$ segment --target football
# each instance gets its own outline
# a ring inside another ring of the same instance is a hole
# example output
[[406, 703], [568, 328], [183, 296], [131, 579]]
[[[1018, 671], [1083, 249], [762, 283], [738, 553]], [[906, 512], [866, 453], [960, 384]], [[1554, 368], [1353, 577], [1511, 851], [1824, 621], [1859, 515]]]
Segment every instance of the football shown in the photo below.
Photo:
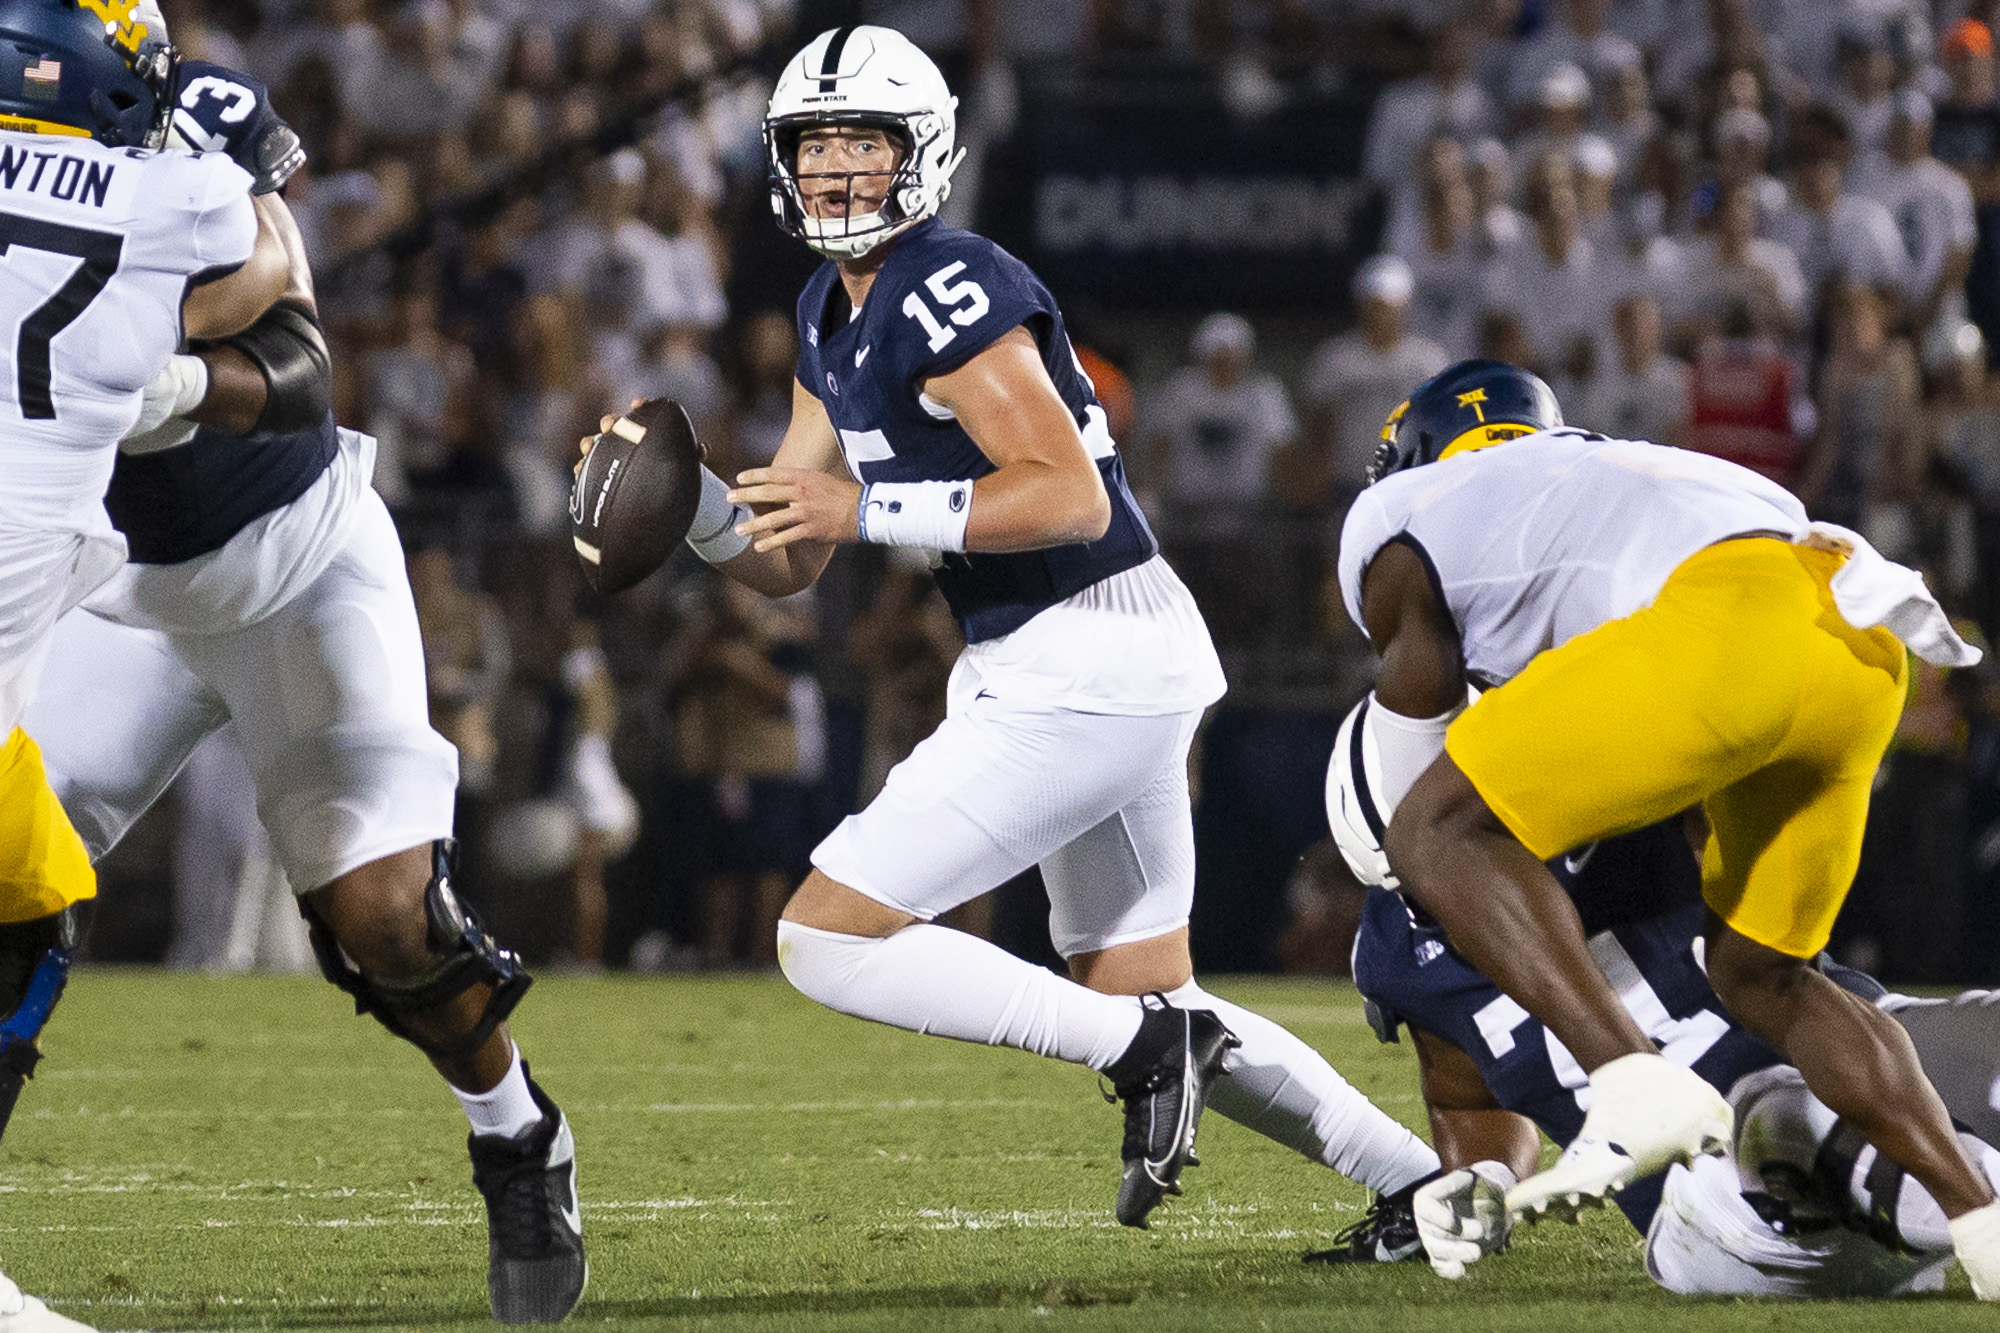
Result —
[[597, 436], [575, 475], [570, 500], [571, 537], [587, 581], [597, 592], [611, 594], [628, 590], [666, 563], [693, 523], [701, 492], [700, 465], [705, 452], [683, 407], [672, 399], [645, 401], [617, 419], [608, 430]]

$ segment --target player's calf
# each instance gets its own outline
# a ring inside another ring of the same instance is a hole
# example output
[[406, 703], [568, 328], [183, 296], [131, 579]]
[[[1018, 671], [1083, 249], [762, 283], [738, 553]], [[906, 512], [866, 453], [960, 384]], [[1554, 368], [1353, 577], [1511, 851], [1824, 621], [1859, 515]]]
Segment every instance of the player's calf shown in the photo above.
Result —
[[473, 1127], [467, 1145], [489, 1220], [489, 1295], [494, 1318], [503, 1323], [554, 1322], [566, 1316], [581, 1298], [588, 1277], [576, 1186], [573, 1135], [560, 1109], [531, 1078], [503, 1023], [532, 983], [517, 956], [494, 941], [451, 888], [454, 844], [445, 841], [373, 863], [300, 900], [316, 957], [326, 978], [354, 998], [357, 1014], [369, 1014], [427, 1055], [452, 1086]]

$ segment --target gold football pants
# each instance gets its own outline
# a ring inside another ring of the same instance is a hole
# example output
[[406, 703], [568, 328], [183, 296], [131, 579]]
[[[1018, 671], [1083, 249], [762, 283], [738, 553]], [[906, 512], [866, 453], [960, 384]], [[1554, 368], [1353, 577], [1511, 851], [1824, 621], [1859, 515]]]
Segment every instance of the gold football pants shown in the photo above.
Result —
[[1857, 868], [1871, 784], [1901, 714], [1907, 678], [1907, 651], [1887, 629], [1857, 630], [1840, 617], [1828, 585], [1841, 556], [1765, 537], [1711, 545], [1680, 564], [1651, 605], [1539, 655], [1514, 680], [1485, 694], [1449, 728], [1446, 749], [1498, 817], [1535, 856], [1544, 858], [1657, 821], [1701, 801], [1712, 829], [1703, 857], [1704, 897], [1734, 930], [1785, 954], [1807, 958], [1823, 947]]
[[46, 778], [39, 747], [17, 726], [0, 747], [0, 924], [12, 924], [47, 917], [96, 894], [96, 880], [88, 854]]

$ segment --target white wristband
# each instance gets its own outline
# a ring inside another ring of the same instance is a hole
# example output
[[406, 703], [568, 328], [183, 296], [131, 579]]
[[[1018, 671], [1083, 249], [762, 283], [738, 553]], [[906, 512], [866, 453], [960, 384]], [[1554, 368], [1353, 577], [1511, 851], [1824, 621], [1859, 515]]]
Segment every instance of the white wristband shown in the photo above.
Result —
[[876, 483], [863, 487], [858, 508], [858, 531], [861, 540], [867, 543], [963, 552], [973, 490], [972, 480]]
[[735, 533], [735, 526], [753, 516], [748, 507], [731, 503], [727, 498], [728, 485], [704, 465], [701, 469], [701, 497], [686, 540], [693, 551], [705, 562], [717, 565], [739, 554], [751, 545], [751, 538]]

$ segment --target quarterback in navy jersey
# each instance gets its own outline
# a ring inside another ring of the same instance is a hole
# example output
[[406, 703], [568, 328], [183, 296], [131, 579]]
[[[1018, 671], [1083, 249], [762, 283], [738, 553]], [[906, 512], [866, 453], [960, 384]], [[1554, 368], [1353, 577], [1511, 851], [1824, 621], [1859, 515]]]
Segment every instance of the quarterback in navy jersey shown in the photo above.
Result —
[[[1133, 503], [1104, 413], [1070, 347], [1058, 306], [1038, 278], [995, 244], [937, 221], [957, 161], [953, 98], [930, 59], [893, 30], [863, 25], [822, 33], [785, 67], [764, 124], [777, 222], [828, 259], [799, 300], [800, 357], [790, 426], [774, 462], [727, 483], [709, 473], [689, 544], [730, 578], [777, 597], [812, 584], [840, 543], [865, 542], [924, 548], [968, 643], [952, 674], [946, 721], [889, 775], [883, 791], [813, 851], [813, 869], [782, 915], [777, 945], [784, 974], [804, 994], [842, 1012], [931, 1034], [1029, 1050], [1101, 1070], [1126, 1104], [1118, 1219], [1141, 1227], [1190, 1161], [1204, 1104], [1377, 1189], [1398, 1189], [1434, 1170], [1436, 1156], [1279, 1025], [1204, 992], [1192, 977], [1187, 937], [1194, 859], [1185, 762], [1203, 711], [1225, 687], [1205, 625]], [[1051, 935], [1076, 980], [1067, 980], [931, 919], [1038, 864], [1052, 898]]]
[[249, 173], [261, 226], [282, 238], [291, 271], [285, 296], [249, 329], [227, 340], [190, 344], [149, 387], [139, 419], [122, 442], [103, 505], [129, 546], [129, 563], [57, 625], [48, 670], [23, 724], [44, 748], [52, 785], [93, 860], [107, 853], [171, 782], [198, 743], [232, 722], [256, 784], [259, 817], [306, 916], [315, 953], [327, 977], [429, 1058], [457, 1095], [471, 1123], [474, 1179], [489, 1203], [491, 1310], [501, 1322], [561, 1319], [580, 1299], [587, 1273], [576, 1215], [573, 1138], [563, 1114], [530, 1077], [505, 1021], [530, 980], [458, 900], [451, 881], [456, 751], [429, 726], [423, 649], [398, 534], [371, 485], [375, 441], [334, 424], [331, 373], [300, 237], [279, 191], [305, 159], [298, 137], [274, 112], [262, 84], [224, 66], [182, 61], [167, 148], [183, 153], [226, 155]]

